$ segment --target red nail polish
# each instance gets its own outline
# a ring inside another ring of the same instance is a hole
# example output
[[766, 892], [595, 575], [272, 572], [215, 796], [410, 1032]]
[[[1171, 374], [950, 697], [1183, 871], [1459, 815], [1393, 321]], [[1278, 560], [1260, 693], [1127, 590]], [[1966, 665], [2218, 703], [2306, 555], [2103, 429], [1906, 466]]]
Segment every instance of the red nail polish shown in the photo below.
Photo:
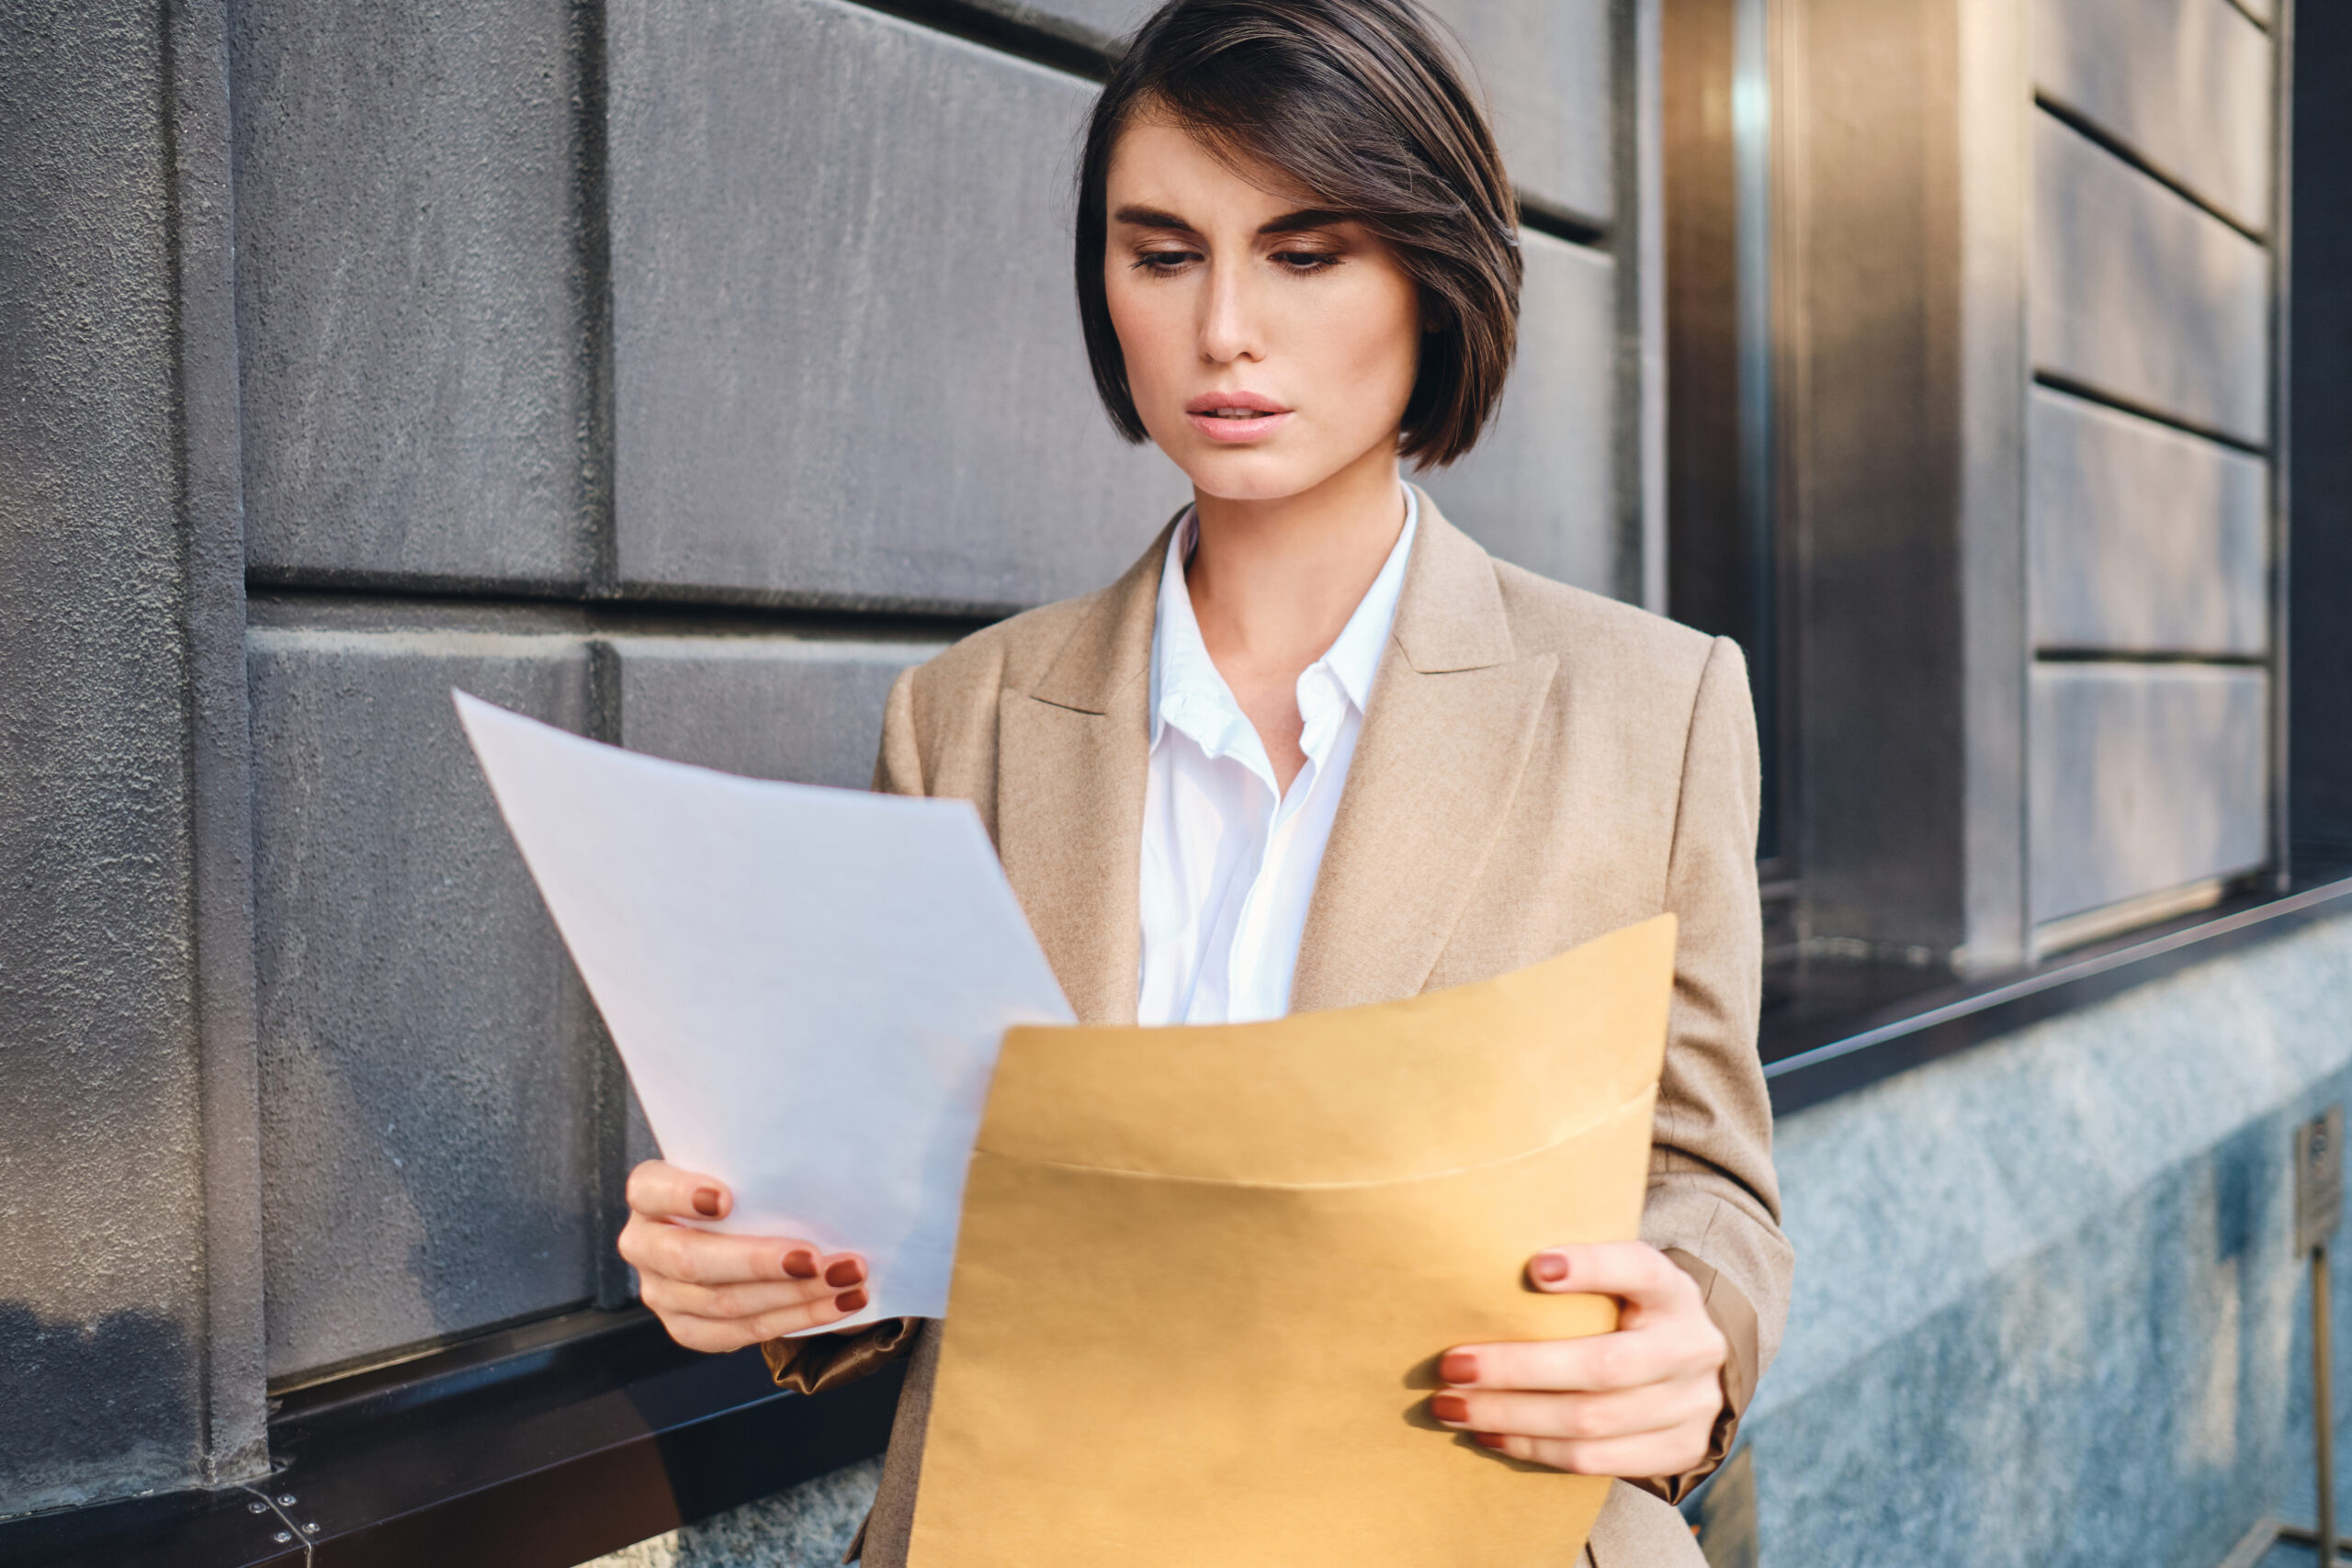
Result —
[[1478, 1377], [1476, 1357], [1472, 1352], [1457, 1350], [1448, 1352], [1442, 1358], [1439, 1370], [1442, 1380], [1446, 1382], [1460, 1385], [1475, 1382]]
[[808, 1250], [797, 1249], [786, 1254], [783, 1261], [783, 1266], [787, 1276], [800, 1280], [815, 1279], [818, 1274], [816, 1257]]
[[1437, 1419], [1451, 1424], [1461, 1424], [1468, 1420], [1468, 1407], [1466, 1399], [1456, 1393], [1440, 1393], [1431, 1397], [1430, 1410]]
[[1476, 1441], [1483, 1448], [1498, 1450], [1504, 1447], [1506, 1439], [1500, 1435], [1492, 1433], [1477, 1433], [1473, 1435]]
[[1569, 1272], [1567, 1260], [1557, 1253], [1545, 1252], [1535, 1256], [1531, 1264], [1531, 1271], [1537, 1280], [1548, 1283], [1557, 1283], [1566, 1280]]
[[721, 1194], [716, 1188], [700, 1188], [694, 1193], [692, 1201], [695, 1212], [703, 1217], [713, 1218], [718, 1217], [721, 1207]]
[[868, 1302], [867, 1293], [862, 1289], [854, 1289], [844, 1292], [836, 1298], [835, 1305], [846, 1315], [854, 1314], [865, 1307]]
[[865, 1279], [864, 1264], [854, 1258], [837, 1260], [825, 1270], [825, 1281], [835, 1288], [860, 1284]]

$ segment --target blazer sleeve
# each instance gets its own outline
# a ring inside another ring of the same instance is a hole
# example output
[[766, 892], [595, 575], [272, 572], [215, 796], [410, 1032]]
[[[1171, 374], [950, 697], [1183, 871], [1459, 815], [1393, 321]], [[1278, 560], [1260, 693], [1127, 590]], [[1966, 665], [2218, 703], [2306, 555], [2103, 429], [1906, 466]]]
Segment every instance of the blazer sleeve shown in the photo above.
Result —
[[[913, 1351], [919, 1320], [902, 1317], [871, 1324], [854, 1331], [766, 1340], [760, 1348], [775, 1382], [805, 1394], [821, 1393], [854, 1382]], [[912, 711], [912, 669], [896, 677], [887, 703], [882, 737], [872, 787], [876, 794], [922, 795], [922, 774]]]
[[1754, 855], [1761, 787], [1757, 739], [1745, 662], [1736, 643], [1718, 637], [1704, 666], [1690, 716], [1665, 904], [1679, 919], [1677, 973], [1656, 1122], [1642, 1235], [1692, 1277], [1730, 1349], [1723, 1373], [1724, 1403], [1706, 1460], [1686, 1474], [1635, 1483], [1670, 1502], [1679, 1501], [1726, 1457], [1758, 1380], [1781, 1343], [1792, 1270], [1792, 1250], [1780, 1228], [1780, 1198], [1771, 1156], [1771, 1114], [1757, 1049], [1763, 935]]

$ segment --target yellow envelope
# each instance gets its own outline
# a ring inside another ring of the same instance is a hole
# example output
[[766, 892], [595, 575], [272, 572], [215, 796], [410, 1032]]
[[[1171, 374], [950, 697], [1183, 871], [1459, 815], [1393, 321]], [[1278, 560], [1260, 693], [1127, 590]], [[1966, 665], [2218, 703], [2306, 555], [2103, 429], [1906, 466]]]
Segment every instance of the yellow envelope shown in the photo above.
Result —
[[1672, 982], [1675, 920], [1664, 915], [1498, 979], [1389, 1004], [1227, 1027], [1020, 1029], [1007, 1036], [971, 1166], [910, 1551], [913, 1568], [1506, 1568], [1574, 1564], [1610, 1483], [1507, 1461], [1436, 1425], [1425, 1411], [1439, 1353], [1462, 1342], [1570, 1337], [1614, 1327], [1613, 1301], [1532, 1291], [1523, 1266], [1544, 1246], [1637, 1236]]

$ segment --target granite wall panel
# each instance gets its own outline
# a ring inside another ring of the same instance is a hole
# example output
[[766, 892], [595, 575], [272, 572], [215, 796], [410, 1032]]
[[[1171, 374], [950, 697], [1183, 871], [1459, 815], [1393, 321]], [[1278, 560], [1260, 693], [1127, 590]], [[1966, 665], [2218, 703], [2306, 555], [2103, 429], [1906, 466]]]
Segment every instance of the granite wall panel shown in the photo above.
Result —
[[2038, 664], [2030, 680], [2030, 908], [2035, 921], [2053, 919], [2257, 866], [2267, 859], [2268, 676], [2257, 667], [2068, 662]]
[[887, 694], [899, 671], [940, 651], [941, 643], [774, 637], [613, 637], [620, 669], [620, 739], [634, 750], [752, 776], [863, 790], [871, 784]]
[[[1611, 52], [1610, 0], [1427, 0], [1428, 7], [1454, 33], [1487, 100], [1497, 139], [1515, 184], [1537, 200], [1598, 222], [1613, 215]], [[1125, 37], [1151, 14], [1159, 0], [978, 0], [983, 10], [1031, 12], [1075, 24], [1083, 34], [1106, 41]]]
[[[1787, 1338], [1744, 1425], [1756, 1463], [1762, 1568], [1897, 1562], [1930, 1568], [2092, 1568], [2129, 1562], [2209, 1568], [2262, 1517], [2309, 1519], [2310, 1434], [2292, 1424], [2307, 1370], [2305, 1265], [2291, 1247], [2291, 1125], [2352, 1093], [2352, 1039], [2339, 1022], [2352, 975], [2352, 920], [2339, 916], [1780, 1120], [1774, 1138], [1788, 1232], [1799, 1258]], [[2337, 1345], [2352, 1344], [2352, 1303], [2337, 1260]], [[2352, 1482], [2352, 1450], [2339, 1440], [2338, 1461]]]
[[2267, 33], [2228, 0], [2037, 0], [2032, 24], [2034, 84], [2038, 91], [2091, 121], [2246, 228], [2262, 232], [2269, 228], [2272, 44]]
[[2047, 116], [2037, 116], [2034, 135], [2035, 228], [2030, 269], [2030, 333], [2034, 366], [2163, 413], [2258, 445], [2267, 439], [2268, 395], [2268, 257], [2262, 247]]
[[2246, 454], [2067, 395], [2038, 388], [2032, 395], [2029, 464], [2032, 632], [2038, 647], [2255, 656], [2267, 649], [2268, 571], [2267, 465]]
[[254, 752], [255, 870], [269, 1369], [276, 1379], [584, 1301], [594, 1293], [598, 1254], [597, 1056], [583, 995], [455, 719], [451, 685], [576, 730], [589, 716], [590, 654], [577, 637], [469, 630], [350, 631], [257, 627], [249, 637]]
[[175, 397], [179, 360], [164, 111], [170, 88], [157, 8], [139, 5], [33, 0], [0, 8], [0, 1516], [195, 1484], [203, 1473], [207, 1393], [204, 1175], [192, 908], [188, 588]]
[[1074, 139], [1091, 91], [1086, 83], [831, 0], [714, 8], [676, 0], [627, 0], [611, 12], [618, 572], [634, 591], [842, 603], [1011, 607], [1063, 597], [1112, 580], [1189, 491], [1157, 452], [1123, 447], [1099, 410], [1082, 351], [1068, 275], [1069, 178]]
[[1476, 449], [1453, 468], [1419, 478], [1448, 517], [1495, 554], [1540, 573], [1606, 594], [1625, 580], [1618, 557], [1612, 459], [1617, 427], [1611, 414], [1615, 335], [1613, 265], [1605, 254], [1530, 232], [1522, 236], [1526, 270], [1518, 360], [1493, 424]]
[[257, 572], [276, 576], [551, 583], [582, 581], [590, 560], [590, 325], [578, 220], [582, 203], [575, 12], [569, 0], [484, 6], [438, 0], [376, 7], [288, 0], [233, 8], [236, 205], [249, 557]]

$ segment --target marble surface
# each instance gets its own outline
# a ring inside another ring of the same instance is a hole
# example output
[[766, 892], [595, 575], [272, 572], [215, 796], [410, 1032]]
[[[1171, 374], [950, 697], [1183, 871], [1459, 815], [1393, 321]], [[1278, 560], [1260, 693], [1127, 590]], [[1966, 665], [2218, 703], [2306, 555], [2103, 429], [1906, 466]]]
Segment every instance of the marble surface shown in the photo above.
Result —
[[2211, 1568], [2263, 1512], [2294, 1512], [2294, 1481], [2310, 1449], [2293, 1416], [2308, 1359], [2296, 1327], [2308, 1312], [2303, 1267], [2290, 1251], [2290, 1126], [2352, 1091], [2352, 921], [2336, 920], [2217, 961], [1785, 1120], [1778, 1154], [1799, 1267], [1789, 1341], [1760, 1389], [1746, 1431], [1756, 1456], [1762, 1562], [1774, 1565], [2148, 1562]]
[[881, 1472], [878, 1457], [600, 1558], [581, 1568], [830, 1568], [838, 1563], [871, 1505]]

